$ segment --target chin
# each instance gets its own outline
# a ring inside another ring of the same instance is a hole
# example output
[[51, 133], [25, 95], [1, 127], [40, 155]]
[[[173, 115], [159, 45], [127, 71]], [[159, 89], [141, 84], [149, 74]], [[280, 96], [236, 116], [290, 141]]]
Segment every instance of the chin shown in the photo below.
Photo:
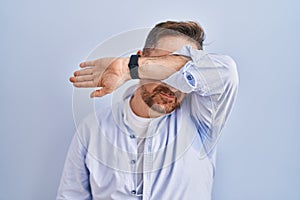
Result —
[[175, 110], [178, 106], [168, 105], [154, 104], [151, 108], [152, 110], [162, 114], [166, 114], [170, 113]]

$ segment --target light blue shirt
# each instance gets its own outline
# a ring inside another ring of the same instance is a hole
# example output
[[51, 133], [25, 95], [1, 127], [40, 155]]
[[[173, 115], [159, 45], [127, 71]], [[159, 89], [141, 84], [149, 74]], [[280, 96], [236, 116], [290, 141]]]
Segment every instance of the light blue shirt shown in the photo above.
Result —
[[[237, 71], [235, 62], [228, 56], [223, 55], [209, 54], [204, 51], [193, 49], [189, 46], [185, 46], [173, 54], [184, 55], [192, 58], [185, 66], [163, 81], [187, 94], [180, 107], [168, 114], [151, 120], [147, 131], [147, 135], [145, 139], [142, 164], [138, 162], [138, 154], [137, 137], [128, 125], [126, 114], [124, 110], [126, 100], [132, 97], [136, 87], [121, 88], [114, 92], [112, 99], [112, 104], [90, 115], [79, 125], [68, 152], [62, 177], [57, 196], [57, 200], [86, 200], [90, 199], [99, 200], [119, 199], [134, 200], [140, 199], [149, 200], [194, 200], [210, 200], [215, 170], [216, 145], [223, 126], [233, 105], [237, 93], [238, 79]], [[140, 173], [143, 177], [143, 191], [140, 195], [137, 191], [137, 177]], [[144, 165], [140, 171], [138, 165]]]

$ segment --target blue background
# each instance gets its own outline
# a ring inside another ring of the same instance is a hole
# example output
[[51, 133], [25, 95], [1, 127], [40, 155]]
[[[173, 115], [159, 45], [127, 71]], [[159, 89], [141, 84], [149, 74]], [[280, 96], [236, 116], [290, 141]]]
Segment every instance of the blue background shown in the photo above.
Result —
[[239, 95], [233, 111], [223, 132], [218, 148], [217, 170], [213, 195], [214, 200], [283, 200], [300, 200], [300, 132], [298, 128], [300, 107], [299, 48], [300, 1], [296, 0], [258, 0], [246, 1], [234, 0], [190, 1], [119, 1], [61, 1], [43, 1], [31, 0], [25, 1], [1, 1], [0, 2], [0, 86], [1, 90], [0, 119], [1, 126], [0, 153], [0, 200], [50, 200], [55, 198], [67, 150], [75, 130], [72, 109], [72, 86], [68, 81], [69, 76], [95, 46], [113, 35], [136, 28], [151, 27], [158, 22], [170, 19], [177, 20], [195, 20], [201, 23], [207, 33], [206, 50], [210, 52], [229, 54], [237, 61], [240, 78]]

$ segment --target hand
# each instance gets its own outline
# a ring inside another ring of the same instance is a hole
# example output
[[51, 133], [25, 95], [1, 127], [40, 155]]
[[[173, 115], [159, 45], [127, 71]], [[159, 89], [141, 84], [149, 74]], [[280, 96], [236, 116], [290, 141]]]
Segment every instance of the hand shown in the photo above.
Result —
[[84, 88], [101, 87], [103, 88], [95, 90], [90, 94], [91, 98], [96, 97], [101, 97], [112, 92], [123, 84], [130, 79], [129, 69], [127, 65], [129, 61], [129, 58], [102, 58], [92, 61], [88, 61], [80, 63], [80, 67], [84, 69], [73, 72], [75, 77], [70, 77], [70, 81], [72, 82], [75, 87]]

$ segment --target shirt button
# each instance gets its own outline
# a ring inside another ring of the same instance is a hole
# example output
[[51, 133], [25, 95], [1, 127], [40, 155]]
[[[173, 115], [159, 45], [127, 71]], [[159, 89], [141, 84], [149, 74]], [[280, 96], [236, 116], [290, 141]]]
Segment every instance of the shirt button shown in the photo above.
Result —
[[135, 137], [135, 135], [131, 134], [130, 137], [132, 139], [136, 138]]
[[193, 76], [193, 75], [188, 72], [186, 72], [186, 78], [188, 81], [188, 83], [194, 87], [195, 87], [195, 80]]
[[131, 160], [131, 164], [135, 164], [136, 162], [136, 160]]
[[131, 193], [133, 195], [137, 194], [136, 193], [136, 190], [132, 190]]

